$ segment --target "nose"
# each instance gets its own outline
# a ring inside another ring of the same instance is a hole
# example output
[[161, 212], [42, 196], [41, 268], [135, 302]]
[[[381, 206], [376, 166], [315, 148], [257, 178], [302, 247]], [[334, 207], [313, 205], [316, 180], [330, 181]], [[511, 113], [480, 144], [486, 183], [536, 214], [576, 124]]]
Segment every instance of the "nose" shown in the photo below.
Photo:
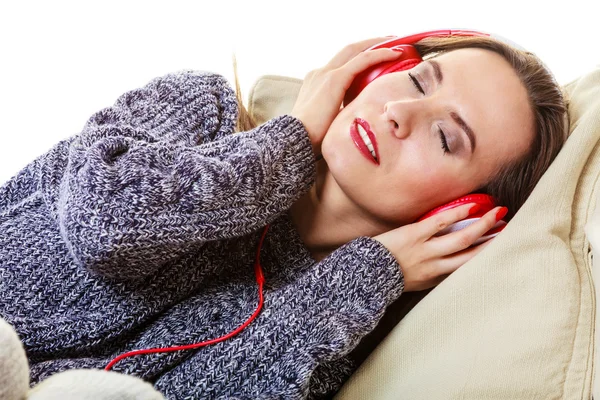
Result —
[[384, 115], [387, 128], [393, 135], [400, 139], [407, 138], [413, 132], [417, 130], [420, 124], [427, 120], [428, 111], [426, 105], [426, 100], [422, 99], [412, 99], [410, 100], [396, 100], [386, 102], [384, 106]]

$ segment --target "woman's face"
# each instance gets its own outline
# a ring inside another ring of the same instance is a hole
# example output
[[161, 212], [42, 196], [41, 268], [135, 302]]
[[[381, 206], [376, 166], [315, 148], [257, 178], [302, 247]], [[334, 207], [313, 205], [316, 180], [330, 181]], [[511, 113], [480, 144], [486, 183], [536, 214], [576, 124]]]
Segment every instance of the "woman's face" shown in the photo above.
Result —
[[[375, 80], [364, 89], [356, 99], [340, 111], [330, 127], [322, 144], [322, 153], [332, 177], [344, 196], [370, 217], [382, 222], [397, 224], [411, 223], [422, 214], [437, 206], [469, 193], [486, 184], [498, 168], [526, 153], [534, 136], [534, 121], [526, 90], [509, 64], [500, 56], [490, 51], [479, 49], [461, 49], [444, 54], [422, 63], [410, 70], [388, 74]], [[361, 120], [364, 127], [368, 126], [375, 138], [378, 158], [376, 162], [359, 150], [351, 132]]]

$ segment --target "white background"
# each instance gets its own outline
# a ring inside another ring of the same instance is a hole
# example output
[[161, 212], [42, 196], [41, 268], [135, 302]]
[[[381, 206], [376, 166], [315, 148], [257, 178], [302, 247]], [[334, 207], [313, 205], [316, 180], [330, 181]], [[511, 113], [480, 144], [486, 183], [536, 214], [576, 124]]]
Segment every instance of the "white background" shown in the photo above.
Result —
[[301, 78], [310, 70], [319, 67], [346, 44], [366, 38], [390, 35], [404, 35], [427, 30], [450, 28], [467, 28], [495, 33], [515, 41], [540, 56], [553, 71], [560, 83], [566, 83], [598, 66], [600, 59], [596, 14], [591, 9], [592, 0], [573, 0], [566, 2], [526, 1], [401, 0], [391, 1], [366, 0], [356, 1], [299, 0], [295, 2], [258, 0], [239, 1], [213, 0], [151, 2], [147, 1], [4, 1], [0, 7], [0, 185], [59, 140], [78, 132], [92, 113], [113, 103], [122, 92], [144, 85], [154, 77], [182, 69], [201, 69], [219, 72], [232, 81], [232, 53], [237, 55], [241, 86], [245, 97], [256, 78], [264, 74], [286, 75]]

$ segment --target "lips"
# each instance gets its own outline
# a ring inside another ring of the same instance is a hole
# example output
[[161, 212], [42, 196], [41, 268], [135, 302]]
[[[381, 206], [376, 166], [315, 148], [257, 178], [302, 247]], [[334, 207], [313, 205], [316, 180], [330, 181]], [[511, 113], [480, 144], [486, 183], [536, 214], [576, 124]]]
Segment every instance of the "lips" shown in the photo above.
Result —
[[[369, 160], [376, 165], [380, 165], [380, 159], [377, 142], [375, 136], [370, 127], [367, 121], [361, 118], [356, 118], [353, 122], [350, 127], [350, 134], [353, 141], [362, 154]], [[362, 138], [359, 129], [362, 128], [366, 134], [372, 145], [373, 149], [375, 153], [375, 159], [367, 146]]]

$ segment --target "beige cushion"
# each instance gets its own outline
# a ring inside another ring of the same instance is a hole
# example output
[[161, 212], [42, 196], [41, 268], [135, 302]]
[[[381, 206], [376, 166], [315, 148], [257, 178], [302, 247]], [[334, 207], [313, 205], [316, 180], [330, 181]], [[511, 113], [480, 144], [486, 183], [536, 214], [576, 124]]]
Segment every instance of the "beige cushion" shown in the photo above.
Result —
[[[586, 234], [592, 248], [592, 256], [595, 261], [596, 259], [595, 267], [593, 269], [593, 281], [597, 283], [600, 281], [600, 265], [597, 263], [600, 258], [600, 203], [597, 200], [596, 209], [586, 226]], [[593, 395], [595, 399], [600, 399], [600, 374], [598, 370], [598, 363], [600, 355], [595, 345], [594, 372], [594, 380]], [[596, 320], [595, 343], [597, 343], [600, 338], [599, 310], [596, 306]], [[597, 300], [600, 293], [600, 285], [595, 285], [595, 297]]]
[[262, 123], [277, 116], [291, 112], [292, 109], [302, 84], [302, 80], [294, 78], [272, 75], [266, 75], [259, 78], [252, 87], [249, 94], [248, 107], [248, 111], [256, 122]]
[[[596, 70], [564, 87], [571, 97], [570, 112], [572, 133], [565, 146], [523, 207], [507, 227], [486, 250], [466, 264], [425, 297], [392, 331], [342, 389], [335, 399], [477, 399], [589, 399], [592, 394], [594, 359], [595, 294], [592, 279], [591, 251], [583, 229], [594, 209], [599, 183], [600, 151], [597, 145], [600, 134], [600, 70]], [[260, 121], [290, 111], [300, 86], [299, 80], [269, 76], [258, 80], [250, 97], [249, 110]]]

